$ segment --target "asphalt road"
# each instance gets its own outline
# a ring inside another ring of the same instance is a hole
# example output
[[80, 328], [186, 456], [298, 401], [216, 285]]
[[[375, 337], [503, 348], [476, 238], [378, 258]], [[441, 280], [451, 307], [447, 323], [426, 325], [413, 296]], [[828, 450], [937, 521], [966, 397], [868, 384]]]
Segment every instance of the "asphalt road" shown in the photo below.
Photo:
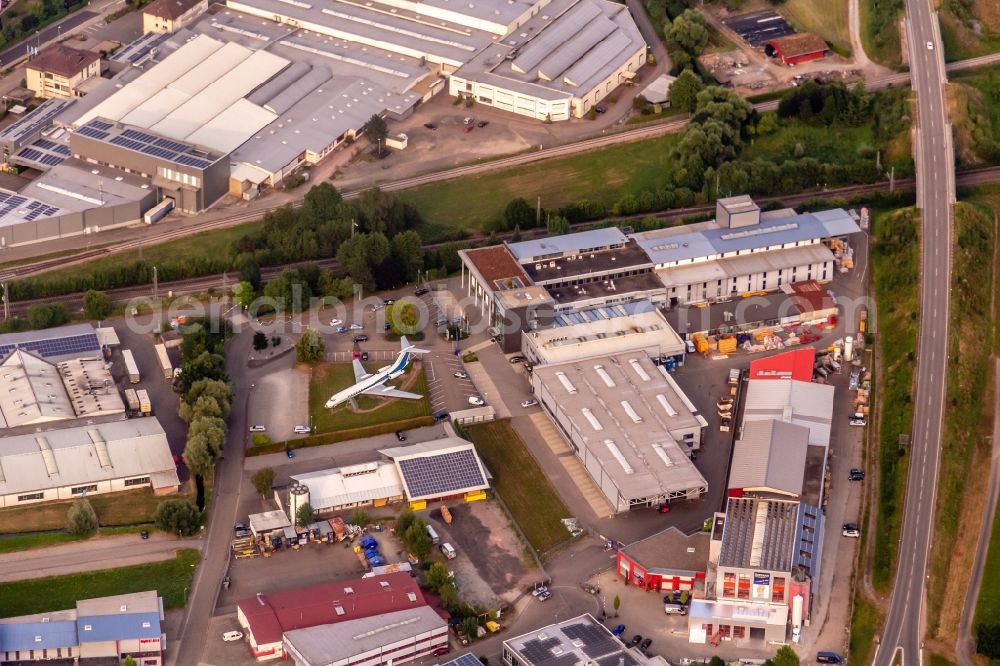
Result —
[[149, 540], [142, 540], [138, 534], [96, 538], [82, 543], [72, 543], [33, 550], [27, 558], [24, 552], [14, 552], [0, 555], [0, 583], [81, 572], [115, 568], [174, 558], [179, 548], [201, 548], [201, 541], [197, 539], [180, 540], [172, 536], [153, 531]]
[[944, 402], [947, 382], [947, 353], [951, 251], [950, 219], [955, 185], [951, 130], [947, 120], [943, 89], [946, 79], [941, 39], [936, 15], [927, 0], [908, 0], [906, 20], [912, 85], [917, 97], [919, 123], [916, 139], [917, 199], [922, 221], [921, 292], [915, 406], [910, 448], [910, 461], [896, 574], [886, 622], [874, 661], [877, 666], [892, 666], [896, 657], [903, 666], [919, 665], [925, 628], [924, 616], [928, 557], [933, 534]]
[[85, 10], [70, 15], [52, 24], [40, 31], [36, 37], [28, 38], [20, 43], [0, 53], [0, 69], [5, 69], [25, 57], [27, 53], [27, 46], [39, 44], [43, 46], [47, 43], [57, 39], [64, 33], [68, 34], [78, 27], [98, 16], [96, 12]]

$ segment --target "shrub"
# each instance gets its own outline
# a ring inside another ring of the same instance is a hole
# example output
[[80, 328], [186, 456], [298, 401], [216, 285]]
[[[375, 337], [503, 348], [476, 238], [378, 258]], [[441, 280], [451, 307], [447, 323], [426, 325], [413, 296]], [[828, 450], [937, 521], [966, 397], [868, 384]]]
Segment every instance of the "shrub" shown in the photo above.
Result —
[[67, 512], [67, 529], [69, 533], [75, 536], [85, 536], [90, 534], [96, 530], [98, 523], [96, 513], [87, 499], [79, 499], [70, 506]]

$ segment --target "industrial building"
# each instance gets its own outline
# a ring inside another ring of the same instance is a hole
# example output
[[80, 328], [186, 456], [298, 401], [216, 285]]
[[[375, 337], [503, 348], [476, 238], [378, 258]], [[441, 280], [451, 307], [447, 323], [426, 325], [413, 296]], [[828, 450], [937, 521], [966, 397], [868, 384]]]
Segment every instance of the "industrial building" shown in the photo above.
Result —
[[745, 422], [734, 445], [728, 489], [728, 496], [741, 498], [744, 494], [767, 495], [796, 500], [802, 495], [806, 470], [806, 461], [809, 445], [809, 430], [801, 426], [777, 420]]
[[162, 666], [166, 638], [160, 626], [165, 617], [162, 599], [155, 590], [100, 598], [79, 600], [73, 609], [0, 619], [0, 663], [118, 664], [130, 657], [139, 665]]
[[533, 365], [570, 362], [614, 352], [628, 352], [641, 351], [672, 369], [683, 364], [685, 355], [685, 343], [667, 322], [662, 312], [649, 301], [630, 302], [556, 314], [551, 327], [532, 330], [522, 333], [521, 351]]
[[611, 631], [588, 613], [580, 616], [561, 621], [503, 641], [501, 659], [506, 666], [550, 666], [556, 654], [559, 666], [664, 666], [668, 663], [661, 657], [647, 657], [636, 649], [627, 649], [620, 639], [612, 635]]
[[[440, 626], [432, 626], [421, 609], [430, 608], [415, 579], [406, 573], [393, 573], [380, 576], [342, 581], [270, 594], [260, 594], [237, 601], [237, 618], [247, 637], [254, 655], [260, 660], [294, 658], [298, 664], [327, 663], [322, 661], [313, 662], [305, 659], [322, 659], [324, 641], [324, 632], [301, 632], [308, 629], [372, 619], [365, 631], [380, 633], [379, 628], [384, 626], [398, 642], [420, 635], [429, 642], [448, 644], [445, 620], [439, 616]], [[352, 646], [347, 654], [336, 653], [336, 659], [353, 657], [350, 663], [363, 663], [363, 654], [352, 650], [361, 649], [362, 643], [345, 642], [341, 647]], [[401, 613], [415, 621], [382, 624], [386, 615]], [[419, 630], [409, 634], [403, 629], [417, 624]], [[429, 650], [418, 655], [429, 654]]]
[[44, 501], [74, 499], [84, 496], [149, 487], [156, 494], [176, 493], [180, 484], [165, 432], [155, 418], [141, 418], [50, 430], [32, 431], [28, 433], [0, 438], [0, 507], [17, 506]]
[[[747, 195], [718, 200], [715, 220], [626, 235], [613, 227], [458, 252], [462, 262], [462, 285], [490, 325], [490, 332], [506, 353], [519, 351], [523, 333], [533, 334], [552, 326], [556, 315], [645, 300], [671, 309], [667, 316], [676, 318], [677, 305], [706, 304], [748, 294], [783, 291], [789, 295], [774, 312], [774, 324], [816, 321], [837, 314], [836, 301], [819, 285], [853, 266], [853, 255], [847, 238], [861, 230], [846, 211], [839, 209], [800, 214], [790, 209], [763, 212]], [[707, 329], [721, 329], [732, 323], [722, 321], [706, 325], [686, 320], [678, 330], [685, 335]]]
[[703, 584], [709, 553], [710, 535], [702, 531], [690, 536], [673, 527], [618, 549], [616, 553], [616, 571], [626, 582], [646, 590], [661, 591], [687, 591], [692, 593]]
[[809, 444], [826, 449], [829, 444], [832, 419], [834, 392], [833, 386], [789, 379], [771, 379], [769, 380], [756, 380], [748, 382], [743, 412], [744, 424], [755, 421], [765, 421], [778, 420], [794, 424], [807, 429]]
[[279, 504], [287, 504], [289, 517], [293, 519], [299, 506], [307, 501], [318, 515], [362, 506], [382, 506], [405, 500], [414, 510], [424, 508], [428, 502], [454, 499], [473, 501], [485, 499], [485, 492], [490, 486], [490, 478], [472, 443], [457, 437], [447, 437], [423, 443], [380, 450], [381, 459], [344, 467], [292, 475], [290, 488], [277, 492]]
[[388, 663], [400, 664], [424, 657], [448, 648], [449, 635], [447, 621], [437, 612], [427, 605], [411, 609], [384, 613], [376, 616], [294, 630], [285, 632], [283, 644], [285, 653], [296, 666], [347, 666]]
[[73, 98], [81, 95], [79, 87], [85, 80], [95, 77], [99, 77], [101, 72], [100, 55], [96, 53], [73, 48], [61, 43], [57, 43], [45, 47], [33, 58], [29, 59], [25, 71], [25, 86], [40, 98]]
[[593, 357], [586, 361], [536, 366], [530, 376], [534, 395], [569, 441], [595, 483], [605, 495], [616, 513], [639, 507], [655, 506], [679, 499], [696, 499], [707, 490], [707, 483], [688, 455], [699, 447], [706, 422], [663, 366], [656, 365], [645, 353], [633, 352]]

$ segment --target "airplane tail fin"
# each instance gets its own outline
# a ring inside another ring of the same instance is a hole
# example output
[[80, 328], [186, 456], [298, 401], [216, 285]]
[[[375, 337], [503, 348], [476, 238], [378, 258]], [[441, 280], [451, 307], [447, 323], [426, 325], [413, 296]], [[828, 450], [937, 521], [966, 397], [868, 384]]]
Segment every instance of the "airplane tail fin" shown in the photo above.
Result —
[[400, 337], [401, 346], [401, 350], [416, 354], [429, 353], [429, 351], [424, 349], [413, 347], [405, 335]]

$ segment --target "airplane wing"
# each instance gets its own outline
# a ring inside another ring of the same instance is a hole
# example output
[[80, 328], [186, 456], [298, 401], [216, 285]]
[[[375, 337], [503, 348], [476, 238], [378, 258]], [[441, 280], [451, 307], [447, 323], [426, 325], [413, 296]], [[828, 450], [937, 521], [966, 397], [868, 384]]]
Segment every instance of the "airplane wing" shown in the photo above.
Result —
[[356, 383], [359, 383], [365, 379], [369, 378], [372, 375], [366, 371], [359, 360], [355, 358], [353, 361], [353, 366], [356, 379]]
[[370, 388], [362, 393], [379, 397], [408, 399], [417, 400], [424, 397], [419, 394], [400, 390], [389, 386], [383, 385]]

